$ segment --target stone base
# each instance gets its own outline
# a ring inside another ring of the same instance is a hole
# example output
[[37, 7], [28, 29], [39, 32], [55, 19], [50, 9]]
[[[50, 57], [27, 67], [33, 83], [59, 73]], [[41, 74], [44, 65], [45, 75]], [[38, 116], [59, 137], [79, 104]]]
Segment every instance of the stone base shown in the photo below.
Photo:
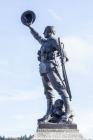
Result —
[[77, 129], [77, 125], [75, 124], [61, 123], [42, 123], [38, 125], [38, 129]]
[[37, 132], [36, 133], [32, 139], [33, 140], [87, 140], [83, 138], [83, 137], [79, 132], [77, 128], [77, 125], [75, 124], [65, 124], [59, 123], [61, 124], [54, 123], [56, 124], [50, 123], [42, 123], [41, 125], [40, 123], [37, 129]]

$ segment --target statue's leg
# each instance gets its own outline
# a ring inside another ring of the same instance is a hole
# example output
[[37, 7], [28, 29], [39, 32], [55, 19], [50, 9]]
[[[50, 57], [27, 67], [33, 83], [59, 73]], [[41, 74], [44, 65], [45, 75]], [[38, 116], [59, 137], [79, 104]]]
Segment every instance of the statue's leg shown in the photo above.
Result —
[[52, 89], [51, 84], [47, 76], [47, 74], [43, 74], [42, 79], [43, 84], [44, 88], [44, 93], [46, 97], [47, 101], [47, 109], [46, 113], [42, 118], [37, 121], [41, 122], [48, 122], [49, 119], [51, 115], [53, 104], [53, 100]]
[[54, 89], [58, 92], [62, 99], [65, 107], [65, 120], [69, 120], [68, 119], [71, 114], [71, 111], [70, 102], [68, 94], [66, 90], [62, 84], [61, 80], [60, 79], [56, 73], [55, 71], [51, 71], [48, 73], [48, 77]]

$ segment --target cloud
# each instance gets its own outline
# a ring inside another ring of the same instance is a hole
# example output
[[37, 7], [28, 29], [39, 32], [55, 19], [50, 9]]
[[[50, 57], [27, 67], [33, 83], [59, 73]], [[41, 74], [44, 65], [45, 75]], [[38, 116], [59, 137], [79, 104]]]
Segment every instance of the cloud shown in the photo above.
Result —
[[22, 120], [26, 117], [23, 115], [18, 114], [20, 115], [16, 115], [11, 118], [18, 120]]
[[[4, 121], [3, 118], [0, 122], [0, 127], [1, 125], [0, 130], [0, 134], [3, 136], [8, 137], [12, 137], [10, 136], [14, 137], [21, 136], [25, 134], [29, 136], [30, 134], [34, 134], [36, 130], [37, 126], [37, 117], [36, 115], [31, 113], [32, 112], [26, 113], [25, 114], [20, 112], [19, 114], [17, 113], [18, 114], [14, 114], [10, 116], [8, 116]], [[30, 122], [32, 123], [29, 123]]]
[[61, 16], [60, 16], [52, 9], [48, 9], [49, 14], [55, 19], [59, 21], [63, 20], [62, 19]]
[[75, 116], [76, 120], [75, 122], [77, 122], [78, 127], [81, 134], [85, 137], [89, 138], [93, 138], [93, 132], [92, 134], [93, 130], [93, 113], [90, 109], [90, 111], [87, 110], [86, 112], [84, 111], [83, 110], [81, 114], [77, 114], [76, 118]]
[[[1, 94], [0, 96], [0, 102], [6, 102], [6, 101], [29, 101], [29, 100], [34, 100], [40, 97], [42, 95], [38, 93], [38, 89], [34, 91], [32, 89], [31, 91], [13, 91], [11, 93], [8, 93], [6, 92], [4, 95]], [[38, 94], [37, 93], [38, 93]]]
[[70, 60], [69, 63], [69, 69], [70, 67], [71, 71], [75, 71], [75, 70], [80, 73], [84, 75], [89, 74], [89, 70], [90, 72], [92, 65], [90, 64], [93, 64], [92, 59], [93, 61], [93, 46], [92, 48], [93, 44], [88, 42], [90, 41], [86, 39], [87, 40], [82, 39], [78, 37], [68, 36], [70, 37], [65, 37], [64, 36], [63, 41], [65, 45], [65, 49]]

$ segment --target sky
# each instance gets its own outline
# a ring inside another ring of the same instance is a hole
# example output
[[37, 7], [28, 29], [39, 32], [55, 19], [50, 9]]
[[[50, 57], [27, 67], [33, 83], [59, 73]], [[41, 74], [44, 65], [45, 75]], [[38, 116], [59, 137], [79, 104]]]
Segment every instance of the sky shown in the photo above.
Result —
[[[36, 133], [37, 125], [37, 119], [43, 116], [46, 110], [46, 101], [45, 97], [43, 93], [43, 87], [40, 75], [39, 74], [37, 56], [37, 51], [39, 50], [40, 46], [36, 40], [32, 37], [29, 30], [26, 26], [22, 25], [20, 18], [23, 12], [27, 10], [31, 10], [35, 12], [36, 16], [36, 20], [32, 26], [43, 36], [44, 29], [47, 25], [51, 25], [55, 26], [56, 32], [56, 36], [61, 38], [65, 45], [65, 49], [69, 58], [69, 62], [66, 64], [66, 68], [71, 90], [72, 92], [73, 99], [71, 103], [73, 109], [75, 113], [74, 121], [78, 126], [80, 133], [85, 137], [93, 139], [93, 91], [93, 75], [92, 77], [93, 69], [93, 0], [57, 0], [44, 0], [19, 0], [0, 0], [0, 135], [8, 137], [12, 136], [15, 137], [27, 134], [28, 136]], [[60, 98], [54, 90], [55, 99]]]

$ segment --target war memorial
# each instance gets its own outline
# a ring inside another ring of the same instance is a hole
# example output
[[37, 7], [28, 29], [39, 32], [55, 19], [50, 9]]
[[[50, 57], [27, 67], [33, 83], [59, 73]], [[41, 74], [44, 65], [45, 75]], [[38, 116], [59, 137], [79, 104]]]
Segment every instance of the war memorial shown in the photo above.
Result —
[[[41, 47], [37, 54], [38, 54], [38, 61], [40, 62], [39, 67], [40, 74], [44, 88], [44, 94], [46, 98], [47, 102], [47, 110], [45, 114], [42, 118], [38, 119], [38, 125], [36, 133], [33, 137], [32, 140], [86, 140], [80, 133], [79, 131], [76, 123], [73, 123], [74, 114], [71, 106], [70, 103], [72, 101], [72, 97], [70, 88], [66, 71], [65, 64], [65, 63], [69, 61], [69, 60], [65, 53], [64, 49], [64, 45], [61, 41], [59, 37], [57, 38], [55, 38], [56, 31], [55, 30], [54, 26], [49, 26], [51, 25], [46, 26], [43, 33], [45, 37], [41, 37], [39, 34], [32, 26], [36, 18], [36, 16], [34, 12], [29, 10], [22, 14], [21, 19], [22, 23], [28, 27], [29, 28], [32, 35], [41, 45]], [[52, 92], [54, 88], [60, 96], [60, 99], [57, 99], [54, 103], [53, 100], [53, 94]], [[62, 73], [62, 75], [60, 74], [59, 69], [60, 65], [61, 67]], [[59, 57], [59, 61], [57, 61], [58, 59]], [[61, 65], [58, 64], [59, 63], [61, 63]]]

